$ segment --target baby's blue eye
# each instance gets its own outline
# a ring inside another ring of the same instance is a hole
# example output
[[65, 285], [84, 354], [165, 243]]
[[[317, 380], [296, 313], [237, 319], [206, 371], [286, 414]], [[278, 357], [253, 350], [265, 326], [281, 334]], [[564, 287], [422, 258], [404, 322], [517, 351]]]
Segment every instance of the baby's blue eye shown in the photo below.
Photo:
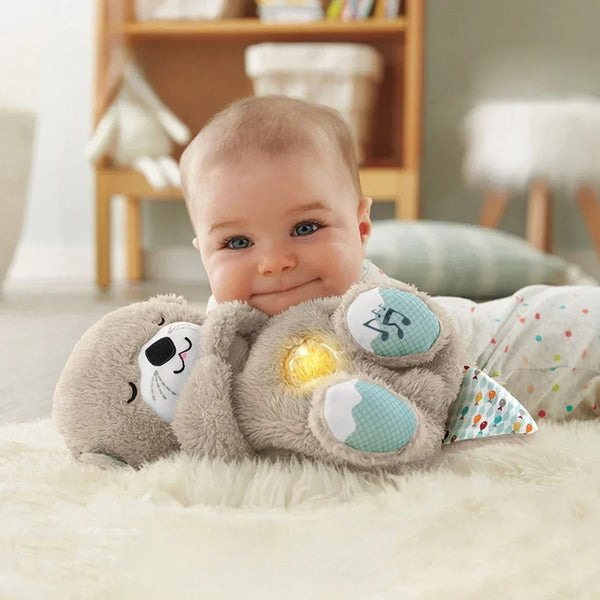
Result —
[[298, 236], [303, 236], [310, 235], [322, 227], [316, 222], [303, 222], [298, 224], [294, 228], [294, 234]]
[[231, 249], [243, 249], [248, 247], [252, 244], [247, 238], [241, 237], [236, 237], [230, 239], [226, 241], [226, 246]]

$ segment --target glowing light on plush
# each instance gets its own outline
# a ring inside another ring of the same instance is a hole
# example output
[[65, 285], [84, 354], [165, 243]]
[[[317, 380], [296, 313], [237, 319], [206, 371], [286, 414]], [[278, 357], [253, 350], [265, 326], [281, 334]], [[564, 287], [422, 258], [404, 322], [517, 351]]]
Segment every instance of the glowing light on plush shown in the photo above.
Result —
[[341, 364], [340, 351], [333, 342], [316, 336], [304, 338], [298, 343], [293, 344], [283, 359], [283, 378], [288, 385], [294, 387], [304, 386], [335, 372]]

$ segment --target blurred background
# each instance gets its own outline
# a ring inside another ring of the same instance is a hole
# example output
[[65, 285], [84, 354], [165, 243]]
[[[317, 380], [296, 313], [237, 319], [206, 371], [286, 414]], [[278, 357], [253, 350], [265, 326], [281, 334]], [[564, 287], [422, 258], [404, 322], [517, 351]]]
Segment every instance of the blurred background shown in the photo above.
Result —
[[[600, 55], [600, 39], [595, 28], [600, 20], [600, 4], [591, 0], [549, 3], [544, 0], [452, 0], [429, 0], [425, 13], [424, 48], [423, 143], [421, 170], [421, 216], [426, 219], [477, 224], [483, 198], [482, 191], [466, 185], [461, 168], [465, 150], [460, 124], [470, 109], [486, 100], [563, 98], [599, 95], [600, 87], [597, 66]], [[18, 3], [0, 3], [0, 68], [4, 78], [0, 91], [0, 106], [34, 112], [36, 119], [27, 196], [20, 239], [5, 285], [6, 291], [12, 284], [78, 282], [94, 284], [94, 170], [83, 154], [93, 129], [94, 31], [94, 2], [25, 0]], [[201, 266], [190, 245], [192, 234], [182, 203], [156, 202], [142, 206], [143, 245], [148, 279], [194, 279], [201, 274]], [[598, 262], [582, 219], [568, 190], [558, 188], [554, 194], [554, 252], [583, 266], [591, 275], [598, 275]], [[124, 208], [116, 198], [113, 212], [112, 247], [113, 281], [124, 281]], [[523, 237], [526, 207], [522, 190], [509, 205], [500, 229]], [[393, 217], [391, 204], [376, 204], [374, 214], [377, 219]]]

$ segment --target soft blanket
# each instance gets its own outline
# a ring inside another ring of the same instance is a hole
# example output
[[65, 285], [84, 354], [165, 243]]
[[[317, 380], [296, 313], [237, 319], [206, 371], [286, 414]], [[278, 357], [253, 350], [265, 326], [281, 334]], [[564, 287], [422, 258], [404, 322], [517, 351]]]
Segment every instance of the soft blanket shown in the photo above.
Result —
[[250, 460], [232, 465], [178, 455], [138, 470], [102, 471], [72, 462], [50, 419], [0, 428], [0, 598], [175, 599], [275, 598], [346, 599], [600, 599], [600, 421], [543, 424], [537, 434], [518, 439], [512, 436], [486, 444], [456, 444], [433, 469], [404, 476], [360, 475], [299, 461], [274, 463]]

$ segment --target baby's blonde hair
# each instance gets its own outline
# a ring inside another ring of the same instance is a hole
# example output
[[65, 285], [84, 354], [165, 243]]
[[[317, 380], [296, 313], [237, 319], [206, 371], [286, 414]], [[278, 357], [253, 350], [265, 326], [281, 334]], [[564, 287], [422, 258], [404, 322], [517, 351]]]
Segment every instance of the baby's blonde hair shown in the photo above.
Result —
[[347, 170], [358, 200], [362, 197], [354, 139], [348, 126], [339, 113], [331, 108], [284, 96], [270, 95], [259, 97], [251, 97], [236, 101], [211, 118], [185, 150], [180, 160], [181, 185], [190, 216], [197, 197], [194, 187], [202, 171], [222, 162], [238, 162], [249, 156], [263, 156], [267, 158], [275, 158], [296, 152], [311, 151], [322, 156], [333, 154]]

